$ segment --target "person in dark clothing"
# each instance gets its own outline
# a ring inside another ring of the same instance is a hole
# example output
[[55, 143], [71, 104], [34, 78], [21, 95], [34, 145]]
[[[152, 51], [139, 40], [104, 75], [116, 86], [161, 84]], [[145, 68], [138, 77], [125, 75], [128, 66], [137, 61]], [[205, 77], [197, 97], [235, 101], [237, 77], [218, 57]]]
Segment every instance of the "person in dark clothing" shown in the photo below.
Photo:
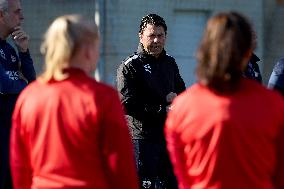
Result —
[[260, 83], [262, 83], [262, 78], [259, 67], [257, 63], [257, 62], [261, 60], [253, 53], [252, 54], [252, 55], [249, 61], [246, 69], [244, 73], [244, 76], [247, 78], [255, 80], [259, 82]]
[[269, 79], [267, 88], [273, 89], [279, 92], [284, 96], [284, 58], [281, 58], [275, 65]]
[[122, 61], [117, 70], [117, 87], [120, 94], [121, 100], [124, 106], [133, 141], [136, 161], [138, 172], [140, 179], [141, 188], [162, 189], [173, 189], [177, 188], [176, 180], [172, 170], [165, 144], [164, 133], [164, 125], [167, 113], [171, 108], [171, 103], [176, 96], [185, 90], [185, 84], [179, 73], [179, 70], [174, 58], [166, 54], [164, 47], [166, 39], [167, 27], [163, 18], [155, 14], [149, 14], [142, 18], [140, 26], [139, 35], [140, 43], [136, 52]]
[[[244, 72], [244, 77], [254, 80], [255, 80], [261, 84], [262, 84], [262, 78], [259, 67], [258, 63], [260, 60], [258, 56], [257, 57], [255, 53], [252, 53], [252, 54]], [[257, 45], [257, 34], [255, 30], [253, 28], [252, 30], [252, 44], [255, 49]]]
[[[19, 94], [27, 84], [36, 79], [36, 75], [33, 64], [28, 48], [28, 36], [22, 28], [21, 24], [23, 17], [21, 5], [19, 0], [0, 0], [0, 189], [8, 189], [12, 188], [9, 164], [9, 146], [11, 123], [11, 118], [15, 103]], [[17, 55], [16, 50], [5, 40], [11, 36], [18, 49], [18, 53]]]

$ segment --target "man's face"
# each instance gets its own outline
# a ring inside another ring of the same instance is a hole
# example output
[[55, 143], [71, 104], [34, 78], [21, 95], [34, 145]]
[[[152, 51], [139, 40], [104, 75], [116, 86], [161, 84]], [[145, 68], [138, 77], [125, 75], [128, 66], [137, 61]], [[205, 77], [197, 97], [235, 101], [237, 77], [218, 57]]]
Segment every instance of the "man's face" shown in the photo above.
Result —
[[161, 53], [164, 47], [166, 40], [166, 35], [163, 27], [161, 26], [157, 26], [159, 27], [149, 24], [147, 24], [146, 28], [141, 32], [143, 33], [139, 34], [140, 42], [143, 46], [144, 50], [149, 54], [152, 55], [157, 58]]
[[13, 32], [15, 27], [18, 26], [20, 26], [23, 19], [24, 19], [20, 2], [19, 0], [8, 0], [8, 12], [4, 14], [4, 17], [3, 17], [5, 25], [7, 26], [7, 30], [11, 33]]

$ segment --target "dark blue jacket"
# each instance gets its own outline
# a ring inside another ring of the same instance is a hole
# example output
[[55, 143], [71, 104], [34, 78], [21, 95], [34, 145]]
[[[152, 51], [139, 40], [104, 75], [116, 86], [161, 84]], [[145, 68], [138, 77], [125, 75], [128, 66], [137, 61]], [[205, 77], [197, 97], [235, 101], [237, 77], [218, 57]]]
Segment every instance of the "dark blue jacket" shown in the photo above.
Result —
[[14, 48], [8, 43], [4, 40], [0, 40], [0, 189], [12, 189], [11, 179], [9, 171], [9, 146], [10, 136], [11, 120], [13, 111], [17, 98], [19, 94], [27, 85], [29, 83], [36, 79], [36, 75], [31, 57], [29, 52], [23, 53], [20, 52], [18, 56]]
[[[19, 94], [27, 84], [31, 82], [36, 79], [36, 74], [31, 57], [29, 52], [23, 53], [19, 52], [19, 57], [17, 54], [15, 50], [10, 44], [5, 41], [7, 40], [0, 40], [0, 93], [3, 94]], [[19, 76], [22, 74], [23, 77]]]

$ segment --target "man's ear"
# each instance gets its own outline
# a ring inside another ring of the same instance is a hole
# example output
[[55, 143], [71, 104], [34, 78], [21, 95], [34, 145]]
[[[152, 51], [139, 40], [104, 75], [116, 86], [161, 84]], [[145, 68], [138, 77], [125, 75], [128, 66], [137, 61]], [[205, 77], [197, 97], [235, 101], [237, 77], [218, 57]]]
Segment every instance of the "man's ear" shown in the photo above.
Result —
[[139, 42], [142, 43], [141, 41], [142, 39], [142, 34], [140, 32], [138, 35], [139, 39]]
[[5, 12], [0, 10], [0, 19], [2, 19], [4, 17], [5, 13]]
[[84, 50], [83, 48], [84, 52], [84, 55], [87, 60], [90, 60], [92, 57], [94, 52], [93, 51], [93, 47], [90, 45], [92, 44], [86, 43], [83, 45]]
[[83, 53], [84, 58], [89, 59], [90, 57], [90, 52], [88, 46], [88, 44], [83, 44], [81, 47], [81, 49]]

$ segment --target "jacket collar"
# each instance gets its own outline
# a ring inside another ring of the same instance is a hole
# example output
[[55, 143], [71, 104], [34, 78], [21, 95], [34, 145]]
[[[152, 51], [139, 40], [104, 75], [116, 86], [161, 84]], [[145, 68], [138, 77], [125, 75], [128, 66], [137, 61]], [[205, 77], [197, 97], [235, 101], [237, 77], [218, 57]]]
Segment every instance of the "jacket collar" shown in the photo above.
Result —
[[260, 61], [259, 57], [257, 57], [253, 52], [250, 59], [250, 62], [254, 63], [258, 63], [256, 62]]

